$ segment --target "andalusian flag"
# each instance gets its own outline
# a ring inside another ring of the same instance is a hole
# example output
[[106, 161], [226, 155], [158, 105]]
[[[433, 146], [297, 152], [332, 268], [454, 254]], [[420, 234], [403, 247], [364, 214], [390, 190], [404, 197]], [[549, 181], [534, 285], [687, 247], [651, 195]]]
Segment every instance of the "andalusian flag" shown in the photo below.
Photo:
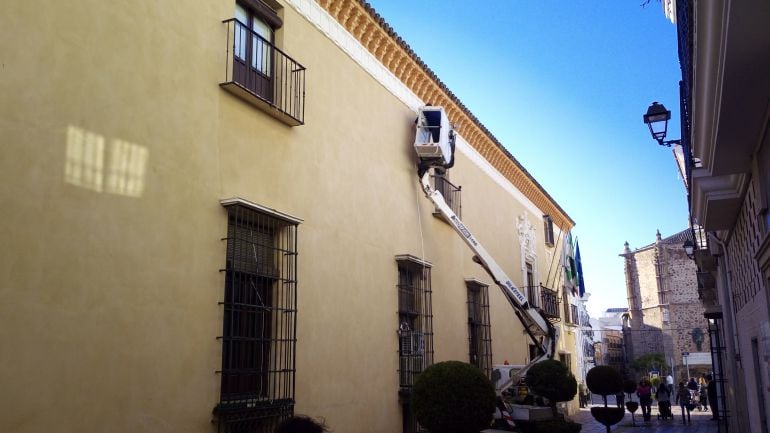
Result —
[[577, 275], [579, 291], [579, 295], [582, 299], [585, 293], [585, 285], [584, 281], [583, 274], [581, 259], [578, 240], [576, 238], [575, 245], [575, 258]]

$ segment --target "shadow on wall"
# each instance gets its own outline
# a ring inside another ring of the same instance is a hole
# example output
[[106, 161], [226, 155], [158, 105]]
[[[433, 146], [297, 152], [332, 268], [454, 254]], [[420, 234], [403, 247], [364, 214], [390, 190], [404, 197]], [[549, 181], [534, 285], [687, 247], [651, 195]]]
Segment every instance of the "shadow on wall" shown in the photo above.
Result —
[[[105, 137], [94, 132], [70, 125], [67, 129], [66, 145], [65, 182], [86, 189], [137, 198], [142, 196], [145, 184], [144, 180], [149, 152], [146, 147], [117, 139], [112, 139], [106, 152]], [[105, 170], [105, 155], [110, 163]]]

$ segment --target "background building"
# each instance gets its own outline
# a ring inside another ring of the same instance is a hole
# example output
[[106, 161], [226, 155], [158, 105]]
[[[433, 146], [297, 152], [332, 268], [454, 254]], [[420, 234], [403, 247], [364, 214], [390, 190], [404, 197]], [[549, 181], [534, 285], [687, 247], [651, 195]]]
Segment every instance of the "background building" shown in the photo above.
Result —
[[595, 357], [595, 334], [592, 326], [590, 317], [586, 306], [591, 293], [586, 293], [579, 300], [578, 306], [578, 311], [580, 331], [578, 334], [577, 342], [578, 366], [580, 367], [579, 374], [575, 374], [579, 381], [585, 382], [585, 376], [590, 369], [597, 365]]
[[623, 254], [629, 304], [629, 324], [624, 330], [627, 336], [629, 362], [643, 355], [656, 352], [664, 354], [667, 364], [672, 367], [675, 381], [686, 381], [688, 377], [711, 373], [709, 349], [708, 325], [703, 315], [704, 309], [699, 301], [698, 284], [695, 264], [687, 255], [683, 246], [686, 241], [692, 242], [692, 231], [688, 229], [663, 239], [658, 231], [655, 243], [631, 251], [627, 243]]
[[770, 98], [770, 59], [766, 54], [770, 46], [770, 29], [766, 24], [770, 11], [770, 4], [764, 2], [677, 0], [676, 5], [677, 35], [682, 76], [679, 106], [682, 130], [680, 159], [683, 169], [693, 230], [699, 292], [709, 325], [712, 359], [718, 385], [721, 431], [762, 433], [770, 431], [770, 298], [767, 291], [770, 274], [770, 158], [768, 102]]
[[625, 375], [627, 371], [627, 364], [626, 349], [623, 330], [623, 322], [628, 313], [628, 309], [624, 307], [608, 308], [600, 318], [591, 318], [590, 321], [595, 337], [599, 344], [595, 344], [596, 361], [596, 365], [607, 365], [616, 368], [621, 374]]
[[[291, 412], [324, 418], [336, 432], [409, 432], [416, 428], [407, 400], [415, 376], [433, 362], [455, 359], [471, 362], [488, 373], [494, 364], [524, 364], [530, 356], [525, 335], [507, 300], [472, 258], [473, 254], [424, 197], [417, 181], [413, 146], [415, 110], [426, 103], [444, 106], [452, 122], [462, 125], [453, 169], [434, 173], [434, 181], [484, 246], [552, 321], [564, 324], [561, 279], [548, 271], [560, 269], [564, 238], [575, 222], [373, 10], [362, 0], [252, 0], [179, 4], [145, 1], [116, 3], [82, 0], [60, 3], [10, 2], [0, 18], [0, 49], [5, 55], [0, 83], [1, 184], [0, 319], [3, 426], [12, 432], [76, 431], [104, 425], [114, 432], [266, 432]], [[575, 339], [563, 331], [558, 353], [576, 372]]]

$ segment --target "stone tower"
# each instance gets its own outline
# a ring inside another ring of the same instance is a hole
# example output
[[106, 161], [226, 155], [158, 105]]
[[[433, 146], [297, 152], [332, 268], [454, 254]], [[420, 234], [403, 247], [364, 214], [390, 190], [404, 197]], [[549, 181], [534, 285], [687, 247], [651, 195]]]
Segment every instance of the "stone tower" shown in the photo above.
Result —
[[664, 239], [658, 230], [654, 243], [632, 251], [626, 242], [623, 254], [626, 279], [626, 286], [630, 318], [625, 329], [629, 362], [645, 354], [655, 352], [663, 353], [668, 364], [674, 368], [675, 380], [682, 380], [689, 375], [709, 372], [711, 368], [701, 360], [708, 357], [709, 344], [706, 322], [703, 316], [703, 308], [699, 301], [695, 262], [687, 257], [683, 247], [685, 241], [692, 238], [691, 230], [687, 229]]

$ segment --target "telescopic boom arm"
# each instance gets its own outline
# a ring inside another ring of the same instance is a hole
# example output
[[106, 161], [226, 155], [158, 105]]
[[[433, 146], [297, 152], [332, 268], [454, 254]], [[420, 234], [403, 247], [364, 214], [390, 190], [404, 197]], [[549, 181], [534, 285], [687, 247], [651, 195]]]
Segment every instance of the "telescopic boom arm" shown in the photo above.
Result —
[[427, 106], [420, 109], [416, 123], [415, 148], [420, 159], [418, 166], [418, 174], [423, 192], [452, 227], [472, 250], [474, 254], [473, 260], [481, 265], [500, 288], [529, 336], [538, 348], [541, 353], [496, 391], [501, 392], [522, 378], [530, 367], [541, 361], [553, 358], [559, 331], [539, 313], [537, 309], [529, 304], [528, 300], [449, 206], [441, 193], [430, 184], [430, 167], [448, 168], [454, 164], [454, 144], [455, 134], [450, 128], [442, 107]]

